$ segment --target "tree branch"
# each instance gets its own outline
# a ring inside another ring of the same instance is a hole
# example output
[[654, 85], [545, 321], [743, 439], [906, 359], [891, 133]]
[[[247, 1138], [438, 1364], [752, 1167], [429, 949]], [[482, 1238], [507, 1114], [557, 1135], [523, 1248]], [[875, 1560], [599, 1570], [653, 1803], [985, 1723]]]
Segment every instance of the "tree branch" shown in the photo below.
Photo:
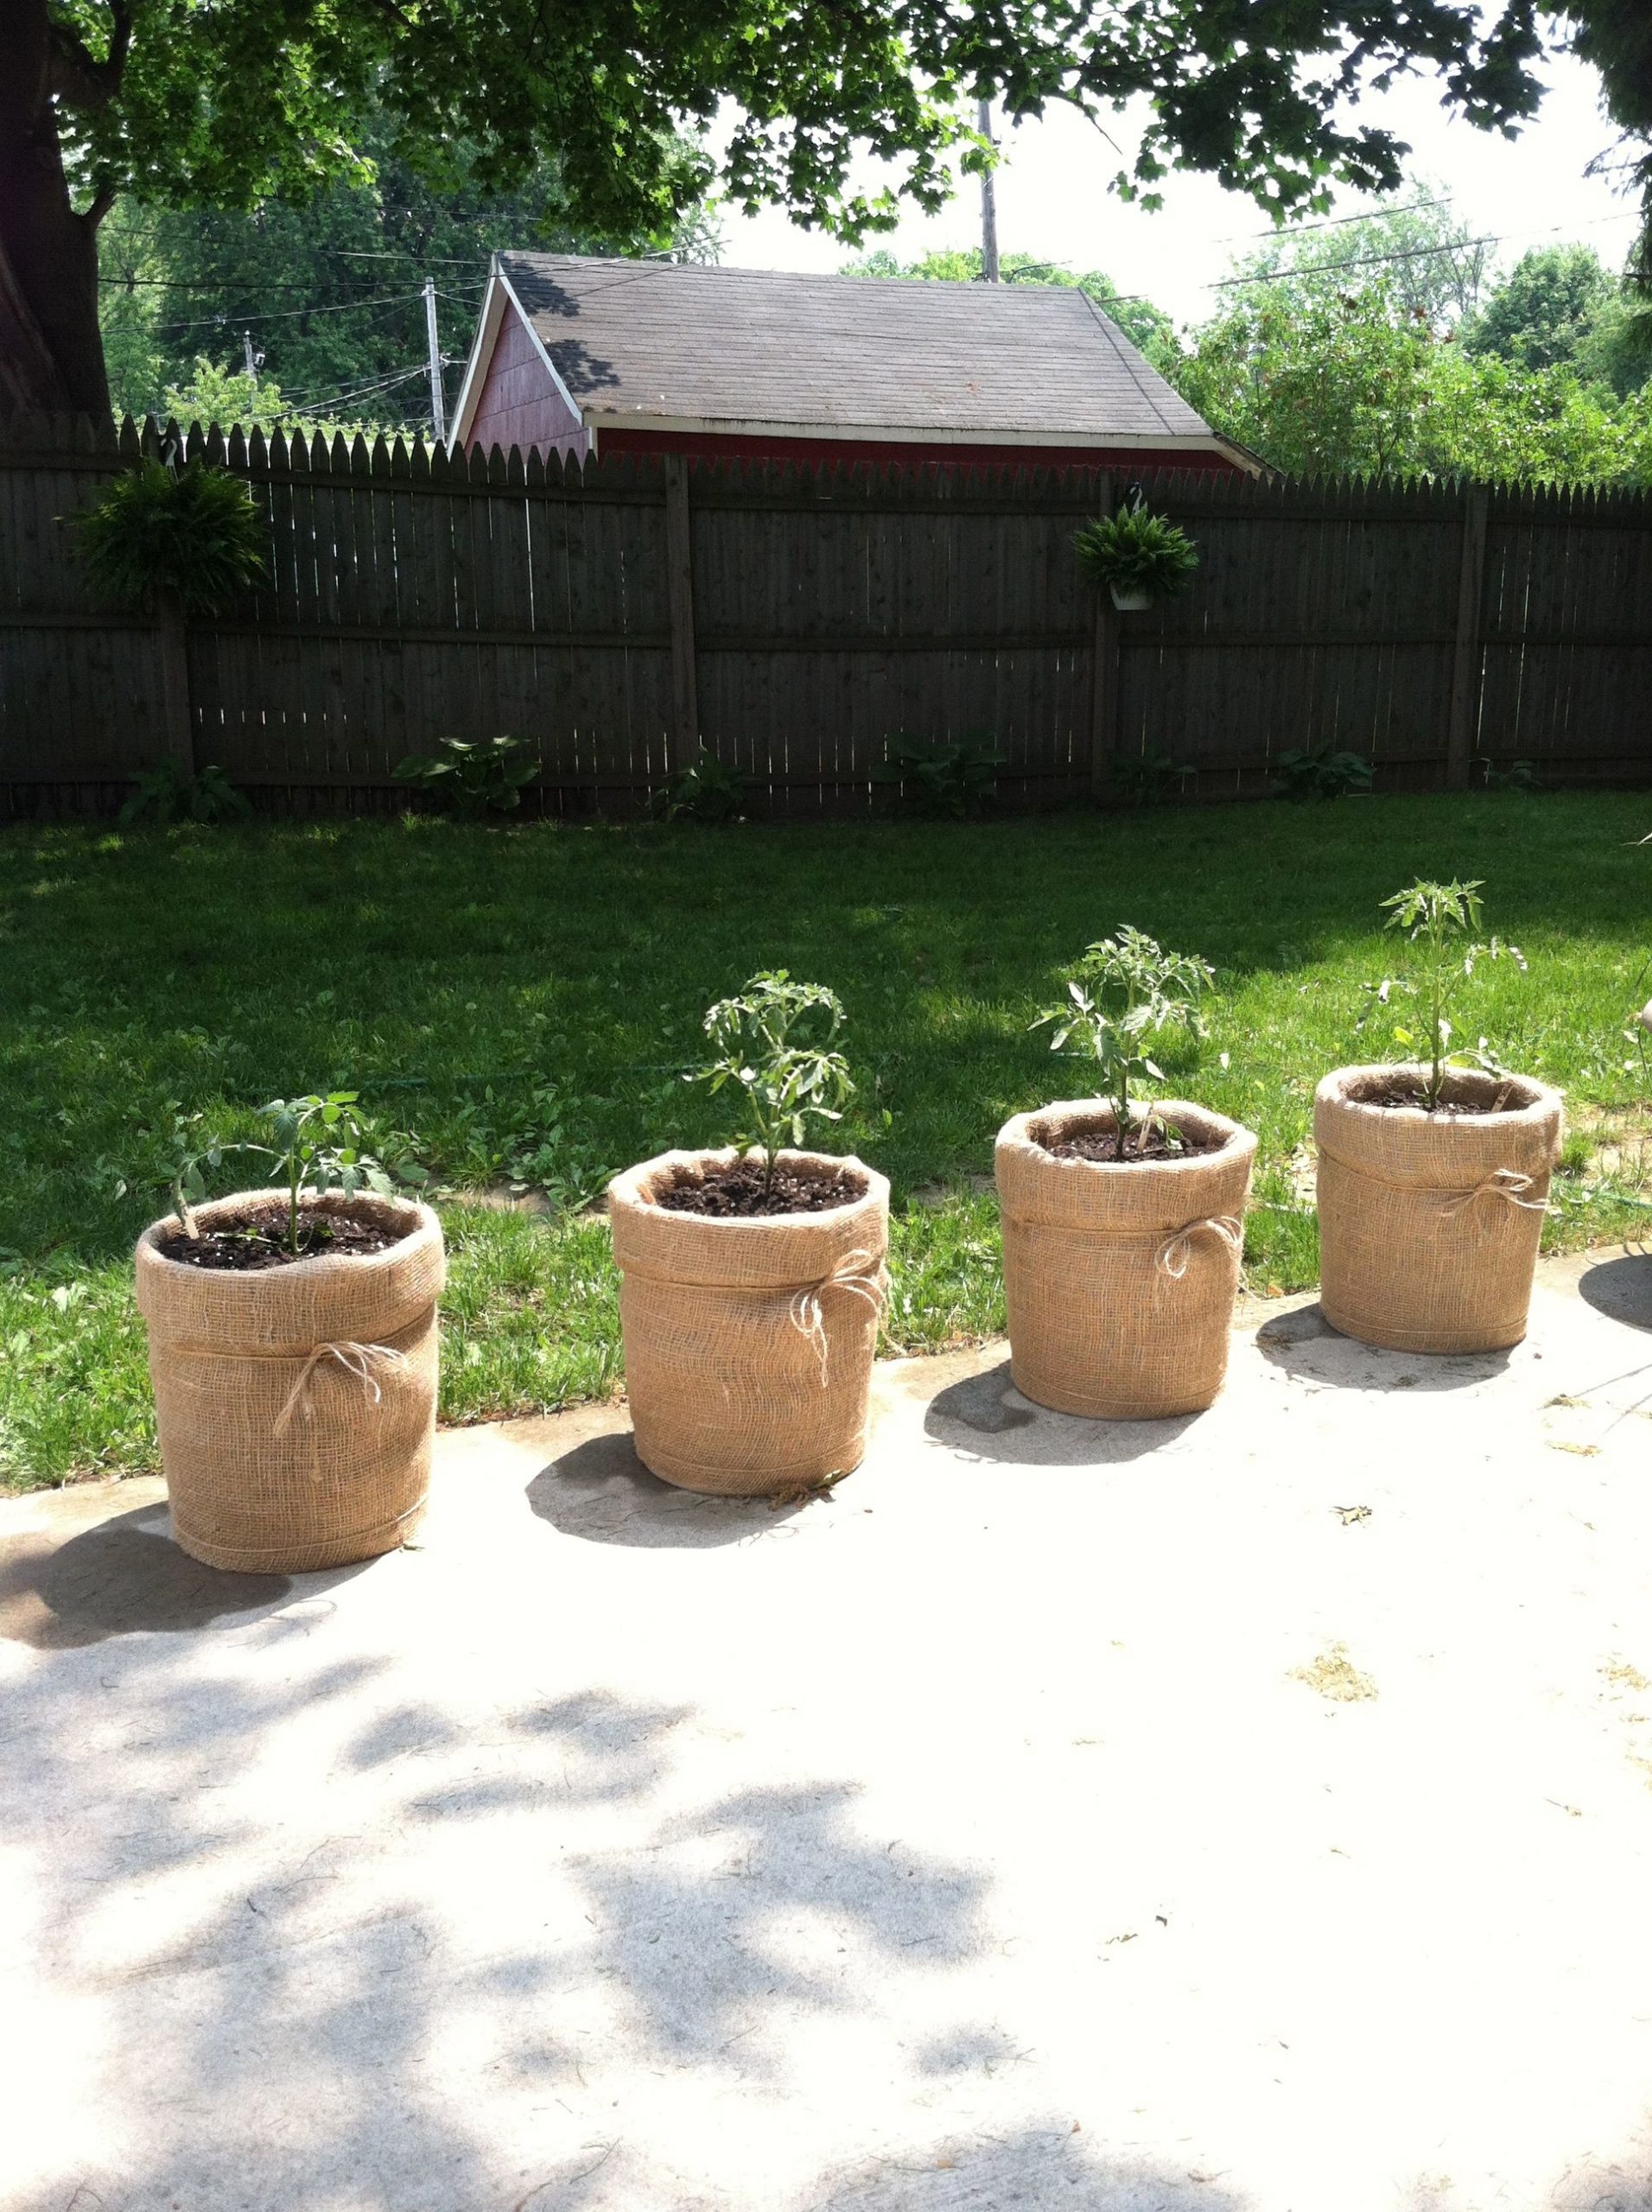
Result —
[[112, 207], [118, 194], [118, 188], [112, 181], [105, 180], [98, 188], [87, 207], [83, 211], [80, 219], [90, 229], [96, 230]]
[[67, 25], [54, 21], [49, 27], [48, 92], [80, 109], [99, 109], [105, 106], [119, 88], [130, 45], [133, 28], [130, 0], [111, 0], [111, 30], [106, 55], [99, 61], [76, 33]]

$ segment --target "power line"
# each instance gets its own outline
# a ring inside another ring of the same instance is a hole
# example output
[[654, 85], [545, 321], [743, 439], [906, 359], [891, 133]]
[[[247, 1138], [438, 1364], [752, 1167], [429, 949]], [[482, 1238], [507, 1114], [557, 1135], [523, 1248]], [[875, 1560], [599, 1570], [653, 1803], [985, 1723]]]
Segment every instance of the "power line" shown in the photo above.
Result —
[[294, 392], [282, 391], [283, 402], [308, 411], [335, 405], [403, 384], [417, 376], [427, 373], [426, 365], [422, 364], [414, 368], [395, 372], [369, 383], [334, 391], [301, 390]]
[[1286, 232], [1274, 227], [1253, 233], [1232, 234], [1212, 242], [1217, 244], [1233, 244], [1297, 235], [1363, 221], [1379, 222], [1397, 215], [1455, 205], [1455, 195], [1447, 195], [1416, 201], [1401, 207], [1370, 209], [1309, 223], [1293, 224]]
[[423, 296], [417, 292], [404, 296], [393, 296], [384, 299], [321, 305], [286, 310], [260, 311], [257, 309], [226, 310], [217, 315], [156, 325], [156, 330], [174, 332], [198, 328], [217, 328], [230, 323], [261, 326], [274, 320], [289, 320], [306, 316], [353, 312], [374, 313], [418, 301]]
[[[1193, 289], [1210, 290], [1284, 283], [1293, 278], [1329, 276], [1347, 269], [1373, 266], [1420, 257], [1439, 257], [1481, 245], [1496, 245], [1533, 238], [1556, 236], [1579, 229], [1624, 221], [1640, 223], [1643, 219], [1639, 211], [1626, 211], [1623, 213], [1585, 219], [1585, 223], [1559, 225], [1420, 247], [1329, 263], [1311, 264], [1300, 268], [1281, 268], [1259, 275], [1198, 282]], [[1114, 302], [1152, 303], [1151, 294], [1114, 294]]]

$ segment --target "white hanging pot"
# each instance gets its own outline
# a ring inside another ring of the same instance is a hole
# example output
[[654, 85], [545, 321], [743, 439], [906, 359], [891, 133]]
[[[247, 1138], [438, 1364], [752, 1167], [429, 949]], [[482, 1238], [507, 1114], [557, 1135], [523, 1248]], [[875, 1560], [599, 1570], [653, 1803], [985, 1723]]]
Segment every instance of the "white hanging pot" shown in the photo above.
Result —
[[1121, 612], [1147, 611], [1153, 603], [1150, 592], [1140, 587], [1123, 587], [1116, 583], [1110, 583], [1109, 588], [1115, 607]]

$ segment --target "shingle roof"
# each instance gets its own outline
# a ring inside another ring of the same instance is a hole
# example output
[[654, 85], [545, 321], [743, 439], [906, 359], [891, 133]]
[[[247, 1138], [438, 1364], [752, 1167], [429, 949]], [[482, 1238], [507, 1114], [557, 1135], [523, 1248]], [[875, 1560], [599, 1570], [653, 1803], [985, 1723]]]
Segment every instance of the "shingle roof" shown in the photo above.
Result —
[[585, 417], [645, 425], [651, 419], [820, 428], [838, 433], [954, 432], [976, 438], [1210, 438], [1210, 429], [1083, 292], [1066, 287], [876, 279], [527, 253], [502, 254], [498, 265]]

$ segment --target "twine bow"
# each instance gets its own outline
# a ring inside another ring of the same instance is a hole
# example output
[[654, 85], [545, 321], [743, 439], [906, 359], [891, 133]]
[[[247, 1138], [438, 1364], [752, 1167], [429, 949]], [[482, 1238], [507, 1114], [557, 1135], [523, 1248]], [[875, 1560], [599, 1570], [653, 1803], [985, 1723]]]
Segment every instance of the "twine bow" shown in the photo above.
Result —
[[372, 1370], [374, 1363], [380, 1362], [400, 1367], [406, 1364], [406, 1355], [399, 1350], [382, 1344], [346, 1340], [316, 1344], [305, 1358], [291, 1390], [272, 1426], [273, 1435], [284, 1433], [302, 1404], [307, 1418], [310, 1410], [307, 1397], [317, 1367], [325, 1358], [332, 1357], [369, 1391], [374, 1402], [381, 1402], [383, 1393]]
[[829, 1347], [824, 1328], [823, 1295], [830, 1289], [842, 1289], [867, 1301], [876, 1316], [881, 1313], [887, 1288], [887, 1274], [881, 1262], [868, 1249], [857, 1248], [842, 1255], [830, 1272], [818, 1281], [801, 1287], [791, 1299], [789, 1312], [792, 1325], [815, 1346], [823, 1389], [828, 1382]]
[[1242, 1222], [1235, 1217], [1213, 1217], [1192, 1222], [1174, 1231], [1160, 1243], [1155, 1255], [1155, 1266], [1171, 1280], [1180, 1281], [1185, 1274], [1191, 1258], [1193, 1239], [1203, 1231], [1213, 1234], [1236, 1255], [1242, 1253], [1243, 1230]]
[[1452, 1218], [1471, 1206], [1483, 1197], [1499, 1197], [1514, 1205], [1544, 1214], [1548, 1211], [1546, 1201], [1522, 1197], [1521, 1193], [1532, 1188], [1534, 1177], [1505, 1167], [1493, 1171], [1473, 1187], [1453, 1195], [1439, 1208], [1441, 1217]]

